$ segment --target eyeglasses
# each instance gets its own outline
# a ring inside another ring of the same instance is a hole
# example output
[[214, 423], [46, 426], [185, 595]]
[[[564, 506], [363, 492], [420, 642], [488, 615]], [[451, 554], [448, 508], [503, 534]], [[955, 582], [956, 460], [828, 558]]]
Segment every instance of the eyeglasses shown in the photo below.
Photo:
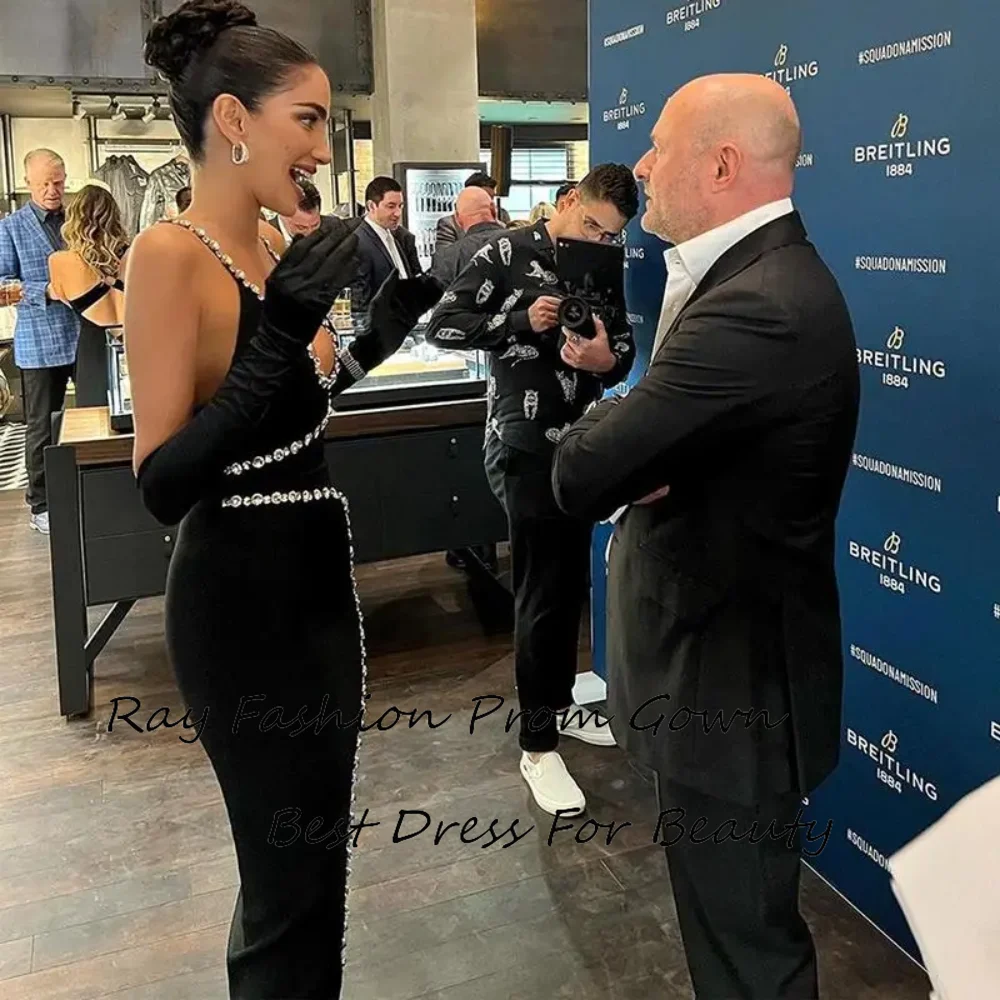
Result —
[[595, 220], [588, 215], [584, 214], [582, 222], [582, 227], [589, 237], [597, 241], [610, 244], [620, 244], [624, 243], [625, 237], [624, 231], [620, 232], [613, 232], [605, 229]]

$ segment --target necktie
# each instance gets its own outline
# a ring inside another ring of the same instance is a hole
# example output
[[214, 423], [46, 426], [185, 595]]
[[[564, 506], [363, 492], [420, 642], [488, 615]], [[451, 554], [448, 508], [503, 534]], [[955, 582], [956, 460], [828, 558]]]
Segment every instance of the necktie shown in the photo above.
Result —
[[392, 260], [403, 279], [409, 277], [406, 267], [404, 263], [394, 236], [391, 232], [385, 231], [383, 238]]

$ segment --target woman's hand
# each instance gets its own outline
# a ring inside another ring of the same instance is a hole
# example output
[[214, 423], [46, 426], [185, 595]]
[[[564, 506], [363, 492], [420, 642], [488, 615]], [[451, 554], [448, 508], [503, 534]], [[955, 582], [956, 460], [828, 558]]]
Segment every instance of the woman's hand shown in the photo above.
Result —
[[270, 325], [290, 336], [300, 339], [304, 346], [311, 342], [342, 289], [349, 284], [357, 269], [357, 236], [342, 226], [325, 233], [319, 231], [307, 237], [294, 240], [267, 279], [264, 303], [264, 316]]
[[436, 305], [444, 292], [440, 283], [429, 274], [411, 279], [401, 279], [394, 270], [385, 281], [373, 299], [369, 311], [368, 330], [354, 339], [349, 352], [366, 374], [397, 351], [422, 316]]

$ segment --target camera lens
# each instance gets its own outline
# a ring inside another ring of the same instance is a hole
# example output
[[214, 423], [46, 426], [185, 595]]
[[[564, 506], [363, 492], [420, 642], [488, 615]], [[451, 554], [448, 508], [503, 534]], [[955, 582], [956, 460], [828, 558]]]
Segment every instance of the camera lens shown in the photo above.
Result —
[[588, 311], [585, 303], [575, 298], [571, 298], [564, 301], [561, 319], [564, 325], [572, 328], [582, 322], [585, 318]]

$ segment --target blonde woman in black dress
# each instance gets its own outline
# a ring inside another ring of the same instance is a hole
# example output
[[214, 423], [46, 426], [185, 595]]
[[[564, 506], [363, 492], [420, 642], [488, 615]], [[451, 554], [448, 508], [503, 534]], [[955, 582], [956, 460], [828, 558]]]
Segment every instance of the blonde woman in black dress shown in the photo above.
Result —
[[122, 261], [128, 248], [128, 241], [119, 209], [111, 193], [102, 184], [90, 182], [75, 195], [67, 208], [62, 233], [66, 248], [49, 256], [50, 296], [68, 304], [80, 316], [80, 332], [74, 372], [76, 406], [108, 406], [108, 393], [106, 330], [120, 330], [124, 310], [123, 287], [121, 277]]

